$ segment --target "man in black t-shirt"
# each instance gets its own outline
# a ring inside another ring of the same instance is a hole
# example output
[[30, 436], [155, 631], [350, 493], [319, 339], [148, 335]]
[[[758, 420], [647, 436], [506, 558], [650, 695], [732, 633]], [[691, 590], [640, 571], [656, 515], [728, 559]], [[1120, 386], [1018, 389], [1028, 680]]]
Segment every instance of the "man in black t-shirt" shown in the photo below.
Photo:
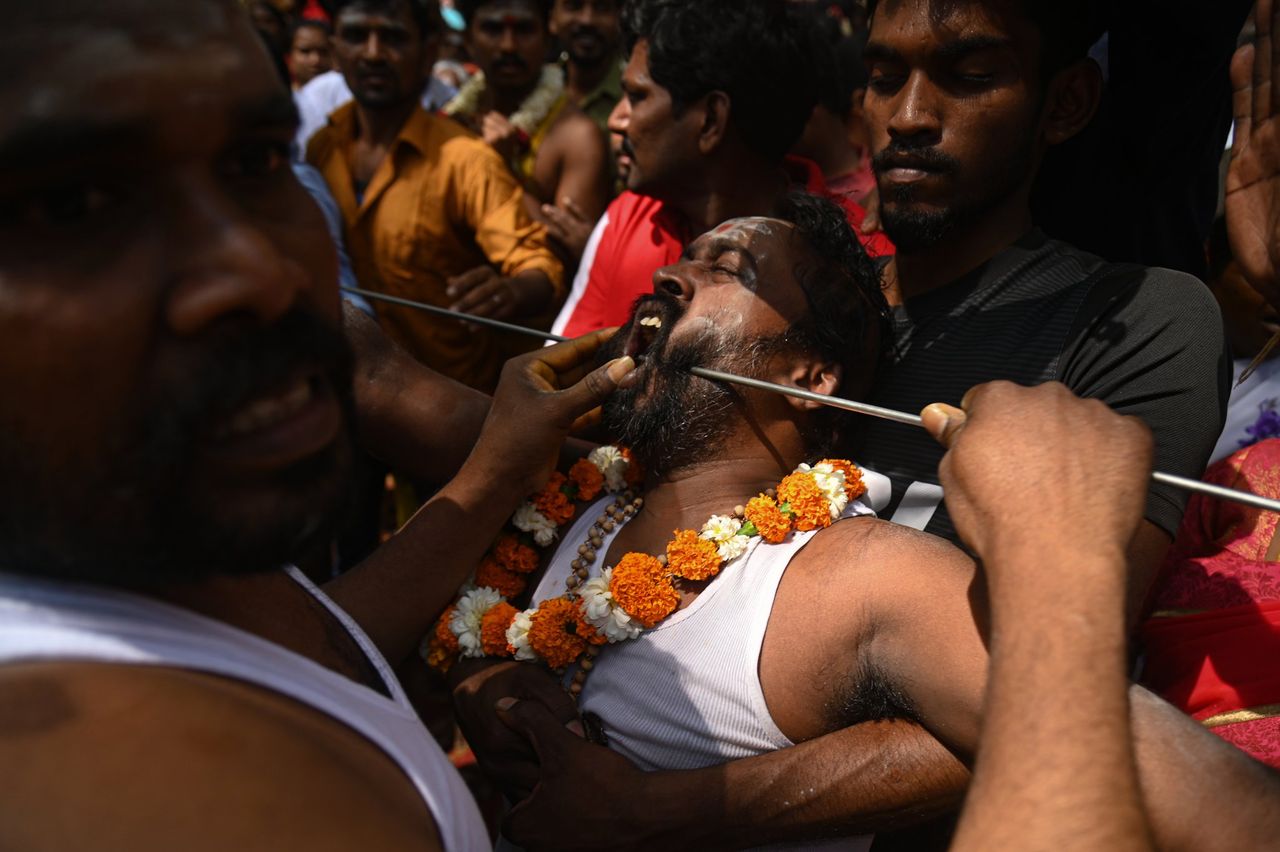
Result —
[[[1225, 410], [1228, 365], [1220, 317], [1207, 288], [1190, 275], [1159, 269], [1113, 265], [1045, 236], [1033, 226], [1029, 196], [1039, 166], [1048, 148], [1069, 140], [1089, 123], [1099, 100], [1102, 78], [1086, 52], [1102, 30], [1088, 3], [982, 0], [960, 3], [933, 0], [886, 0], [873, 4], [867, 57], [871, 76], [865, 102], [885, 229], [899, 253], [884, 269], [895, 326], [895, 351], [871, 398], [877, 404], [914, 412], [934, 400], [957, 404], [970, 386], [1002, 378], [1025, 384], [1057, 381], [1146, 421], [1155, 434], [1157, 469], [1198, 478], [1220, 430]], [[936, 470], [943, 451], [919, 429], [878, 421], [866, 424], [855, 449], [859, 461], [893, 479], [894, 489], [882, 516], [956, 540], [943, 506]], [[1172, 488], [1152, 486], [1144, 523], [1130, 550], [1135, 590], [1144, 590], [1179, 521], [1184, 497]]]

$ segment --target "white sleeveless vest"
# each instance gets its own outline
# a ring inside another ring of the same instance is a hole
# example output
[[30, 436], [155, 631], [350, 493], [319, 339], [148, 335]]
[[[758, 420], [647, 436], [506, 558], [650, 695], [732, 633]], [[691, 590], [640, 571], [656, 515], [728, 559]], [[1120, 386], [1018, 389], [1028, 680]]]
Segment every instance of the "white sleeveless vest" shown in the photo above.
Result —
[[[686, 609], [678, 611], [636, 639], [603, 647], [580, 697], [581, 710], [600, 716], [611, 748], [646, 770], [694, 769], [767, 753], [794, 745], [775, 725], [765, 702], [758, 671], [760, 652], [777, 589], [789, 562], [815, 534], [798, 531], [777, 545], [756, 540], [742, 557], [730, 564]], [[586, 510], [565, 536], [534, 596], [537, 602], [563, 594], [572, 559], [609, 497]], [[810, 841], [771, 848], [867, 850], [873, 837], [865, 836], [830, 842]], [[864, 502], [851, 500], [841, 518], [875, 514]], [[617, 532], [616, 528], [596, 551], [604, 554]]]
[[362, 649], [387, 685], [391, 699], [269, 641], [192, 612], [131, 593], [83, 584], [57, 582], [0, 573], [0, 664], [37, 661], [81, 660], [123, 664], [154, 665], [205, 672], [251, 683], [290, 697], [345, 724], [383, 750], [410, 779], [433, 815], [445, 849], [451, 852], [480, 852], [491, 848], [488, 835], [469, 790], [416, 715], [385, 659], [352, 619], [299, 572], [291, 568], [287, 572], [331, 611]]

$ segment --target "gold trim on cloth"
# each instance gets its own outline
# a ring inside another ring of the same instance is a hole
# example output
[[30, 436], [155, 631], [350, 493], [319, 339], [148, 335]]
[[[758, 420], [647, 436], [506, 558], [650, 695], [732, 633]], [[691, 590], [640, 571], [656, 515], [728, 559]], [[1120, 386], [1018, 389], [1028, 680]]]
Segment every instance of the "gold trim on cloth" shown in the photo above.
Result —
[[1218, 714], [1201, 721], [1202, 725], [1210, 728], [1258, 720], [1280, 716], [1280, 704], [1270, 704]]

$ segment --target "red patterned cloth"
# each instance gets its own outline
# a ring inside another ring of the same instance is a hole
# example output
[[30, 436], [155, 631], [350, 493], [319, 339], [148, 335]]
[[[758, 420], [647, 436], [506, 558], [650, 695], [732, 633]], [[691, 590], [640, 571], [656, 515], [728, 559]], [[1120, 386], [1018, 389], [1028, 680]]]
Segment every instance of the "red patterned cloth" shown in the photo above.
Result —
[[[1153, 690], [1200, 721], [1207, 722], [1215, 734], [1270, 765], [1280, 767], [1280, 564], [1268, 560], [1280, 515], [1195, 494], [1192, 498], [1154, 593], [1154, 615], [1142, 628], [1147, 653], [1143, 681]], [[1280, 438], [1249, 446], [1210, 467], [1203, 480], [1272, 497], [1280, 497]]]

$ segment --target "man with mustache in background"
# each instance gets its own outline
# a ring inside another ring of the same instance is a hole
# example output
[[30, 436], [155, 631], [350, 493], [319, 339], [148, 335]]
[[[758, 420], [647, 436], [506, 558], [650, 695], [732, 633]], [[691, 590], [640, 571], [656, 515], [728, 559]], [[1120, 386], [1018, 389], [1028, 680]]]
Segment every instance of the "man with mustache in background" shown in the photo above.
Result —
[[575, 104], [603, 130], [607, 131], [608, 117], [622, 96], [621, 82], [622, 58], [620, 54], [621, 38], [620, 15], [622, 0], [554, 0], [550, 21], [550, 30], [564, 48], [564, 65], [566, 73], [566, 91]]
[[[342, 213], [347, 244], [358, 280], [368, 289], [448, 307], [453, 310], [529, 324], [551, 312], [561, 297], [562, 266], [548, 247], [545, 230], [526, 214], [522, 189], [492, 150], [453, 123], [421, 108], [433, 35], [441, 25], [435, 3], [428, 0], [334, 0], [335, 57], [356, 100], [331, 114], [329, 124], [310, 140], [306, 157], [324, 176]], [[504, 358], [526, 347], [523, 338], [478, 334], [456, 321], [379, 303], [378, 318], [388, 333], [427, 366], [477, 389], [492, 391]]]
[[[1059, 241], [1036, 228], [1029, 199], [1041, 163], [1049, 150], [1070, 140], [1090, 122], [1101, 96], [1102, 74], [1086, 53], [1101, 34], [1101, 4], [1032, 3], [1027, 0], [884, 0], [872, 4], [867, 59], [870, 79], [864, 101], [885, 230], [898, 252], [885, 268], [887, 295], [893, 308], [895, 349], [869, 400], [883, 406], [913, 412], [935, 400], [955, 404], [975, 384], [1002, 378], [1025, 385], [1059, 380], [1080, 396], [1100, 399], [1122, 413], [1139, 417], [1154, 431], [1155, 469], [1198, 478], [1224, 421], [1228, 362], [1219, 312], [1204, 284], [1187, 274], [1126, 264], [1111, 264]], [[894, 480], [894, 493], [884, 517], [957, 541], [942, 500], [936, 471], [944, 449], [922, 431], [874, 420], [855, 444], [852, 457]], [[1130, 553], [1135, 607], [1145, 592], [1181, 518], [1186, 496], [1167, 486], [1154, 485]]]
[[549, 5], [545, 0], [469, 0], [457, 6], [467, 21], [466, 40], [469, 52], [482, 71], [469, 81], [443, 111], [481, 135], [503, 158], [526, 190], [526, 209], [536, 218], [543, 203], [562, 204], [568, 199], [593, 221], [602, 213], [610, 197], [609, 149], [600, 128], [574, 105], [566, 89], [563, 70], [554, 64], [543, 64], [550, 46]]
[[[626, 190], [612, 202], [588, 239], [571, 292], [551, 330], [571, 336], [625, 322], [633, 299], [649, 291], [653, 269], [675, 262], [691, 239], [733, 217], [766, 214], [792, 187], [826, 195], [826, 185], [816, 163], [786, 155], [800, 136], [816, 102], [816, 66], [812, 42], [817, 37], [803, 13], [782, 0], [742, 3], [729, 0], [634, 0], [623, 7], [623, 34], [629, 56], [622, 82], [624, 96], [609, 119], [609, 130], [621, 136], [619, 164], [626, 171]], [[858, 236], [872, 256], [885, 256], [893, 248], [880, 233]], [[858, 229], [866, 211], [851, 200], [840, 200], [850, 224]]]

